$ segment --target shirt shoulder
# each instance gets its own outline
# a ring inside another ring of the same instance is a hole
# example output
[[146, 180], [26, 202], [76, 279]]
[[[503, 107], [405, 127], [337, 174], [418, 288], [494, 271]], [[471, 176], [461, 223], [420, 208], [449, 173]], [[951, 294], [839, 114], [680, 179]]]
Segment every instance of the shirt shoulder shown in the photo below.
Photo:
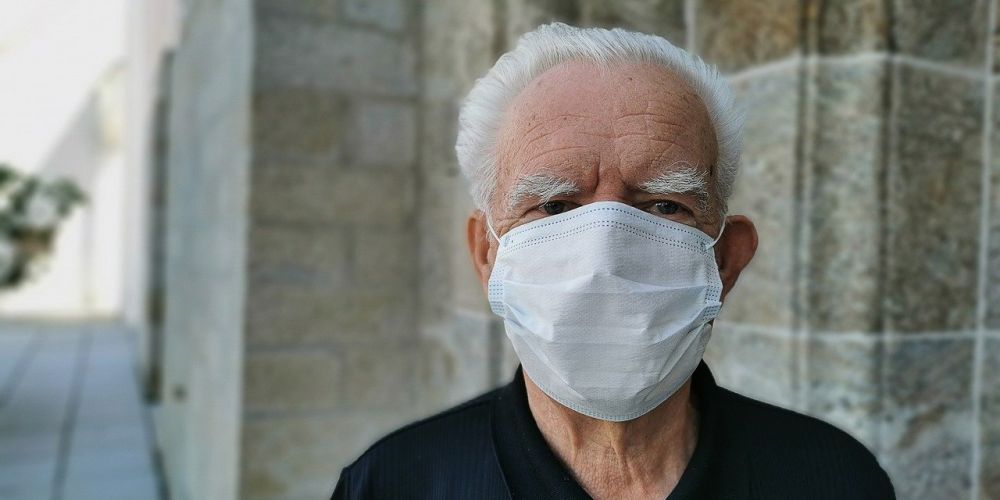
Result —
[[493, 491], [506, 491], [493, 449], [491, 429], [492, 405], [499, 391], [492, 391], [454, 407], [405, 426], [386, 435], [369, 447], [357, 460], [342, 471], [333, 495], [334, 499], [386, 498], [493, 498]]
[[745, 451], [752, 489], [761, 498], [790, 498], [837, 499], [842, 498], [882, 500], [895, 498], [893, 488], [887, 474], [870, 451], [859, 441], [846, 432], [820, 419], [749, 398], [719, 387], [719, 398], [725, 414], [725, 437]]

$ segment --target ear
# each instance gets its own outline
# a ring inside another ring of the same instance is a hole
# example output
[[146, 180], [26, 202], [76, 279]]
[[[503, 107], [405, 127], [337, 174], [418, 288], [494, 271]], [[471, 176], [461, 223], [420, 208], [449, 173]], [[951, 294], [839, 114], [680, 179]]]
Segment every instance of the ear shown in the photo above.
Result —
[[495, 251], [492, 246], [487, 230], [485, 215], [481, 210], [476, 209], [470, 215], [467, 221], [467, 242], [474, 269], [478, 276], [485, 292], [491, 272]]
[[758, 243], [757, 233], [754, 224], [747, 217], [740, 215], [736, 215], [727, 217], [724, 233], [714, 248], [723, 288], [721, 295], [723, 301], [729, 292], [734, 287], [739, 276], [752, 259], [756, 251]]

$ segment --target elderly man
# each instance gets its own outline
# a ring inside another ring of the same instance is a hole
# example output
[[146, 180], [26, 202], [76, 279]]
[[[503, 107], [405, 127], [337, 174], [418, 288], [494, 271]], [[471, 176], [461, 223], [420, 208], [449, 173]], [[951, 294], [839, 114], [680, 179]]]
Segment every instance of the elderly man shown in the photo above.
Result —
[[333, 498], [407, 498], [894, 499], [893, 486], [870, 452], [845, 433], [821, 421], [749, 399], [717, 386], [702, 357], [716, 314], [758, 245], [753, 223], [744, 216], [726, 214], [739, 160], [742, 123], [728, 86], [715, 69], [659, 37], [619, 30], [583, 29], [552, 23], [526, 35], [474, 86], [461, 111], [457, 153], [478, 208], [468, 220], [468, 247], [493, 311], [500, 316], [522, 365], [509, 385], [393, 433], [376, 443], [342, 474]]

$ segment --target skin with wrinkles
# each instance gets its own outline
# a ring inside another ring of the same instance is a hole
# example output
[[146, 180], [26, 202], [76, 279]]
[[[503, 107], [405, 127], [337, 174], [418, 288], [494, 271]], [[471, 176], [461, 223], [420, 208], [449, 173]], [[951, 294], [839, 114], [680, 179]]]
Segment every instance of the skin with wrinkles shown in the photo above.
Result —
[[[642, 188], [672, 169], [697, 169], [711, 187], [715, 185], [716, 139], [705, 105], [686, 83], [662, 67], [636, 63], [623, 64], [606, 73], [592, 63], [571, 61], [555, 66], [534, 79], [506, 110], [498, 139], [498, 183], [489, 209], [494, 228], [500, 235], [521, 224], [596, 201], [619, 201], [699, 229], [714, 237], [721, 228], [720, 201], [712, 188], [708, 205], [699, 201], [697, 193], [649, 193]], [[698, 423], [697, 403], [690, 389], [690, 380], [655, 410], [629, 422], [608, 422], [584, 416], [553, 401], [526, 376], [525, 380], [531, 412], [548, 444], [593, 498], [665, 498], [678, 482], [696, 446]], [[724, 235], [715, 248], [723, 285], [723, 300], [756, 249], [757, 239], [753, 224], [743, 216], [728, 216]], [[486, 234], [486, 214], [474, 210], [466, 229], [474, 266], [485, 290], [497, 250], [497, 242]], [[545, 200], [530, 195], [521, 197], [512, 207], [505, 202], [508, 191], [522, 178], [542, 173], [567, 180], [578, 188], [575, 192]]]

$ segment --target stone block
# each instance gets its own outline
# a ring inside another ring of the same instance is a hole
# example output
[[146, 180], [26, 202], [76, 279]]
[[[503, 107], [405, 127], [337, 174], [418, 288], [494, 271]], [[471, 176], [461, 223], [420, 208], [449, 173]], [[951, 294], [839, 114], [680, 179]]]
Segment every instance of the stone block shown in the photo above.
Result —
[[398, 33], [406, 28], [409, 16], [409, 9], [412, 4], [404, 0], [342, 0], [344, 3], [343, 8], [346, 19], [363, 25], [367, 25], [391, 32]]
[[887, 2], [880, 0], [838, 0], [817, 2], [816, 14], [818, 31], [816, 36], [819, 53], [835, 55], [876, 51], [885, 51], [888, 45], [889, 27], [889, 16]]
[[[991, 138], [992, 156], [990, 164], [991, 199], [989, 203], [989, 244], [986, 283], [986, 327], [995, 330], [1000, 330], [1000, 99], [994, 97], [992, 114], [993, 126], [993, 133]], [[1000, 95], [1000, 84], [992, 82], [994, 96]]]
[[796, 408], [800, 406], [796, 396], [795, 370], [798, 344], [791, 331], [767, 330], [716, 321], [705, 355], [705, 359], [719, 385], [749, 397], [787, 408]]
[[406, 293], [380, 293], [357, 290], [350, 292], [340, 292], [319, 287], [309, 287], [291, 284], [262, 282], [248, 288], [246, 311], [247, 346], [252, 347], [266, 347], [324, 345], [345, 340], [387, 340], [405, 338], [416, 334], [414, 298]]
[[410, 408], [401, 407], [394, 411], [365, 412], [360, 411], [268, 418], [250, 418], [243, 422], [240, 464], [240, 489], [238, 498], [250, 500], [281, 498], [329, 498], [341, 471], [373, 442], [390, 431], [417, 417]]
[[384, 171], [339, 169], [328, 166], [305, 166], [297, 164], [258, 164], [252, 170], [254, 193], [251, 199], [251, 213], [255, 221], [264, 223], [285, 224], [332, 224], [361, 225], [371, 228], [401, 228], [411, 223], [415, 207], [415, 184], [412, 177]]
[[344, 289], [348, 287], [353, 263], [349, 261], [350, 240], [348, 231], [341, 229], [330, 229], [318, 230], [296, 226], [270, 225], [256, 225], [251, 227], [247, 249], [249, 270], [253, 280], [260, 280], [323, 286]]
[[806, 323], [812, 331], [877, 331], [880, 326], [881, 302], [879, 271], [881, 266], [880, 243], [883, 230], [879, 215], [882, 202], [883, 157], [885, 140], [883, 131], [885, 106], [883, 88], [887, 80], [886, 62], [876, 61], [856, 64], [821, 62], [815, 68], [815, 95], [806, 180], [806, 220], [809, 225], [805, 271]]
[[484, 314], [459, 310], [455, 311], [451, 321], [423, 329], [424, 337], [434, 345], [430, 348], [437, 353], [435, 365], [431, 372], [433, 381], [444, 394], [444, 400], [449, 404], [455, 404], [475, 396], [495, 384], [495, 365], [492, 351], [495, 347], [490, 336], [489, 317]]
[[279, 412], [328, 410], [347, 404], [341, 388], [343, 382], [342, 363], [337, 349], [322, 349], [311, 348], [268, 351], [248, 351], [245, 356], [244, 381], [244, 412], [275, 411]]
[[454, 95], [453, 99], [431, 100], [425, 100], [419, 104], [422, 119], [418, 133], [420, 145], [419, 171], [425, 176], [434, 175], [451, 179], [457, 179], [460, 175], [455, 149], [457, 135], [459, 107], [457, 101], [460, 96]]
[[982, 371], [981, 402], [980, 424], [981, 430], [981, 440], [979, 444], [982, 458], [980, 472], [981, 498], [988, 500], [1000, 499], [1000, 375], [1000, 335], [986, 338], [983, 344], [984, 351], [982, 355], [983, 359]]
[[361, 100], [355, 106], [349, 134], [352, 147], [348, 150], [350, 163], [366, 167], [374, 167], [397, 170], [411, 168], [416, 159], [417, 123], [414, 105], [406, 102]]
[[902, 64], [898, 68], [895, 145], [893, 162], [890, 166], [887, 204], [888, 224], [886, 230], [888, 262], [886, 292], [886, 318], [893, 331], [942, 331], [968, 329], [974, 324], [979, 240], [983, 87], [982, 82]]
[[449, 102], [423, 102], [421, 106], [424, 121], [420, 132], [421, 152], [419, 205], [423, 208], [417, 222], [420, 245], [419, 268], [422, 314], [427, 314], [431, 317], [442, 317], [454, 304], [453, 263], [469, 264], [465, 237], [465, 214], [459, 213], [457, 207], [467, 207], [469, 195], [464, 191], [464, 184], [459, 176], [454, 150], [457, 107]]
[[555, 21], [559, 21], [575, 25], [579, 23], [580, 13], [580, 8], [576, 1], [572, 0], [503, 0], [505, 5], [506, 23], [506, 50], [512, 49], [521, 35], [534, 29], [539, 25]]
[[341, 0], [254, 0], [253, 7], [255, 18], [261, 19], [277, 15], [296, 16], [315, 19], [334, 20], [338, 18], [338, 6]]
[[598, 0], [582, 0], [580, 7], [581, 24], [609, 28], [619, 27], [631, 30], [662, 36], [675, 45], [682, 47], [686, 46], [685, 5], [684, 0], [643, 0], [623, 2], [609, 2]]
[[895, 485], [897, 498], [964, 498], [969, 496], [972, 447], [970, 428], [973, 418], [971, 388], [973, 340], [968, 337], [951, 339], [908, 339], [888, 341], [886, 345], [883, 396], [882, 446], [880, 458]]
[[387, 410], [403, 407], [411, 407], [419, 403], [421, 398], [417, 391], [422, 388], [417, 384], [422, 378], [422, 371], [426, 366], [426, 351], [423, 344], [419, 342], [414, 334], [395, 341], [367, 342], [356, 342], [343, 346], [342, 351], [344, 367], [340, 390], [344, 395], [346, 406], [353, 409]]
[[255, 81], [257, 88], [286, 87], [300, 87], [321, 88], [374, 96], [414, 96], [417, 90], [416, 59], [413, 44], [370, 30], [283, 16], [269, 16], [257, 19], [257, 30], [255, 34]]
[[406, 292], [415, 287], [417, 256], [413, 250], [415, 242], [414, 235], [409, 231], [377, 229], [366, 230], [358, 229], [354, 233], [351, 243], [353, 247], [354, 264], [351, 269], [352, 275], [352, 282], [355, 288], [369, 292], [383, 290], [387, 292]]
[[782, 59], [799, 52], [800, 22], [802, 3], [796, 0], [763, 0], [750, 2], [743, 0], [701, 0], [696, 3], [695, 37], [695, 51], [707, 61], [718, 66], [723, 72], [734, 72], [767, 62]]
[[894, 0], [893, 13], [893, 36], [898, 51], [915, 57], [976, 68], [983, 68], [988, 26], [987, 15], [989, 2], [977, 0], [959, 0], [944, 2], [937, 0]]
[[772, 326], [789, 326], [793, 320], [793, 278], [796, 211], [796, 136], [798, 132], [798, 72], [794, 67], [732, 82], [737, 98], [747, 113], [742, 166], [729, 205], [731, 214], [746, 214], [756, 225], [759, 238], [759, 246], [755, 257], [741, 275], [734, 289], [726, 299], [722, 314], [726, 321]]
[[347, 116], [347, 101], [326, 90], [285, 88], [272, 88], [254, 93], [253, 112], [253, 147], [257, 155], [268, 154], [302, 155], [306, 157], [335, 158], [338, 153]]
[[807, 401], [805, 409], [807, 413], [835, 425], [861, 441], [871, 450], [876, 450], [878, 432], [881, 388], [881, 349], [877, 339], [864, 337], [848, 337], [841, 335], [814, 336], [807, 340], [805, 384], [807, 384]]
[[[433, 0], [423, 4], [421, 19], [422, 26], [421, 43], [421, 76], [423, 83], [421, 98], [428, 101], [456, 102], [468, 92], [475, 79], [486, 73], [495, 61], [494, 39], [497, 35], [496, 10], [500, 2], [471, 2], [463, 0]], [[450, 120], [457, 120], [457, 111]], [[451, 29], [440, 29], [446, 25]]]

